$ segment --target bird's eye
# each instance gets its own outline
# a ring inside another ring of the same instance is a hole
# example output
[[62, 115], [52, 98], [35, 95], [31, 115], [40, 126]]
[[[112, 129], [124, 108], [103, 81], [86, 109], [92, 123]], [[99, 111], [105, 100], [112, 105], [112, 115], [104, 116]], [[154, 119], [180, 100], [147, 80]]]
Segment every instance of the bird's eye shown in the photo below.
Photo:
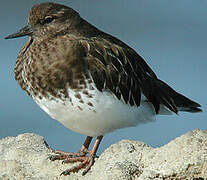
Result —
[[43, 20], [43, 24], [48, 24], [52, 22], [55, 18], [56, 17], [48, 16]]

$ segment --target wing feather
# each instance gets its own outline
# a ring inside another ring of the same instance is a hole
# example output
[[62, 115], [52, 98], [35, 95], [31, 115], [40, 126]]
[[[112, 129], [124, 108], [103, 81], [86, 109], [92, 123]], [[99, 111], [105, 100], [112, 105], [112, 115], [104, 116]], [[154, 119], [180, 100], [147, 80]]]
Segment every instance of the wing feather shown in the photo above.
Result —
[[141, 87], [142, 87], [140, 78], [144, 72], [144, 69], [147, 69], [147, 67], [142, 67], [143, 63], [138, 62], [143, 59], [137, 60], [135, 58], [131, 59], [132, 55], [132, 50], [127, 48], [125, 49], [104, 39], [93, 39], [93, 41], [89, 41], [90, 45], [90, 49], [89, 54], [86, 59], [87, 63], [88, 63], [90, 72], [95, 84], [96, 84], [98, 90], [102, 91], [105, 90], [110, 90], [120, 101], [121, 97], [125, 103], [134, 106], [134, 105], [139, 106], [141, 99]]
[[138, 55], [135, 51], [120, 41], [116, 39], [117, 41], [101, 37], [97, 38], [98, 37], [87, 40], [91, 48], [87, 54], [86, 61], [91, 75], [98, 90], [103, 91], [108, 90], [117, 97], [118, 100], [122, 99], [124, 103], [128, 104], [132, 106], [140, 106], [141, 100], [141, 94], [143, 93], [147, 100], [152, 103], [156, 113], [159, 113], [160, 107], [160, 103], [164, 105], [170, 110], [176, 113], [178, 112], [177, 106], [172, 96], [177, 97], [175, 91], [167, 85], [160, 81], [150, 67], [146, 63], [142, 57]]

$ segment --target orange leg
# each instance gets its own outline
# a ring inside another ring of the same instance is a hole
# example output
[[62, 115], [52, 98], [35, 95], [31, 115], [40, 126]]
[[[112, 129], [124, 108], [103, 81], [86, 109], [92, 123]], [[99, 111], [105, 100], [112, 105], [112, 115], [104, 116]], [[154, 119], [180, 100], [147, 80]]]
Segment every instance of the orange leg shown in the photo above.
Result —
[[89, 151], [88, 149], [92, 139], [92, 137], [88, 136], [85, 141], [81, 148], [80, 148], [79, 152], [75, 153], [71, 153], [60, 151], [56, 151], [54, 152], [58, 155], [54, 155], [50, 156], [50, 160], [54, 161], [55, 160], [63, 160], [63, 163], [78, 162], [76, 161], [82, 162], [78, 165], [73, 167], [62, 172], [61, 175], [68, 175], [72, 172], [78, 172], [80, 169], [85, 168], [86, 168], [83, 172], [82, 174], [85, 175], [90, 169], [94, 163], [96, 155], [97, 150], [101, 141], [103, 137], [104, 136], [98, 136], [96, 140], [92, 149], [92, 150]]

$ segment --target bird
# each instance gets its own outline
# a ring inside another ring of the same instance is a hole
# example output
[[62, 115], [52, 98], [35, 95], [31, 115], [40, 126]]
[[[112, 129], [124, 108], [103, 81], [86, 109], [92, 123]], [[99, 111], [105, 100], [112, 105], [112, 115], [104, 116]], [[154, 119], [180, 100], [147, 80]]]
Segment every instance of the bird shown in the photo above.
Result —
[[[62, 172], [61, 175], [68, 175], [83, 169], [83, 176], [89, 171], [95, 162], [96, 154], [104, 135], [113, 131], [123, 128], [135, 126], [140, 124], [154, 121], [156, 115], [164, 114], [165, 115], [176, 114], [180, 111], [192, 112], [202, 112], [201, 105], [177, 92], [166, 83], [159, 79], [142, 57], [133, 49], [127, 44], [115, 37], [100, 30], [80, 16], [78, 12], [67, 6], [60, 4], [49, 2], [34, 5], [30, 11], [28, 20], [28, 24], [17, 32], [4, 38], [9, 39], [26, 36], [30, 37], [19, 53], [16, 61], [15, 70], [15, 79], [23, 90], [52, 118], [58, 121], [71, 130], [81, 134], [86, 135], [86, 139], [78, 152], [65, 152], [57, 150], [48, 158], [52, 161], [57, 160], [63, 160], [63, 163], [76, 162], [78, 160], [79, 164]], [[94, 137], [97, 137], [93, 146], [89, 151], [89, 145]]]

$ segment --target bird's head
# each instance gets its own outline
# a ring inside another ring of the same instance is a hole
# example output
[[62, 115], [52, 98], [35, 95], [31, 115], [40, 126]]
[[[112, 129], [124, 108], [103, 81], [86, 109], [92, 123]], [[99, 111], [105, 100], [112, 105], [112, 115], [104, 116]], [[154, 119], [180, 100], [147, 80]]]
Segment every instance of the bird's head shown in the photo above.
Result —
[[78, 19], [80, 19], [79, 15], [76, 11], [69, 7], [60, 4], [52, 3], [41, 3], [41, 4], [33, 6], [30, 12], [28, 20], [28, 24], [17, 32], [6, 37], [5, 38], [5, 39], [9, 39], [14, 38], [25, 36], [27, 35], [35, 39], [36, 37], [41, 38], [52, 36], [59, 33], [64, 32], [67, 28], [67, 31], [73, 30], [74, 27], [77, 22], [78, 24]]

